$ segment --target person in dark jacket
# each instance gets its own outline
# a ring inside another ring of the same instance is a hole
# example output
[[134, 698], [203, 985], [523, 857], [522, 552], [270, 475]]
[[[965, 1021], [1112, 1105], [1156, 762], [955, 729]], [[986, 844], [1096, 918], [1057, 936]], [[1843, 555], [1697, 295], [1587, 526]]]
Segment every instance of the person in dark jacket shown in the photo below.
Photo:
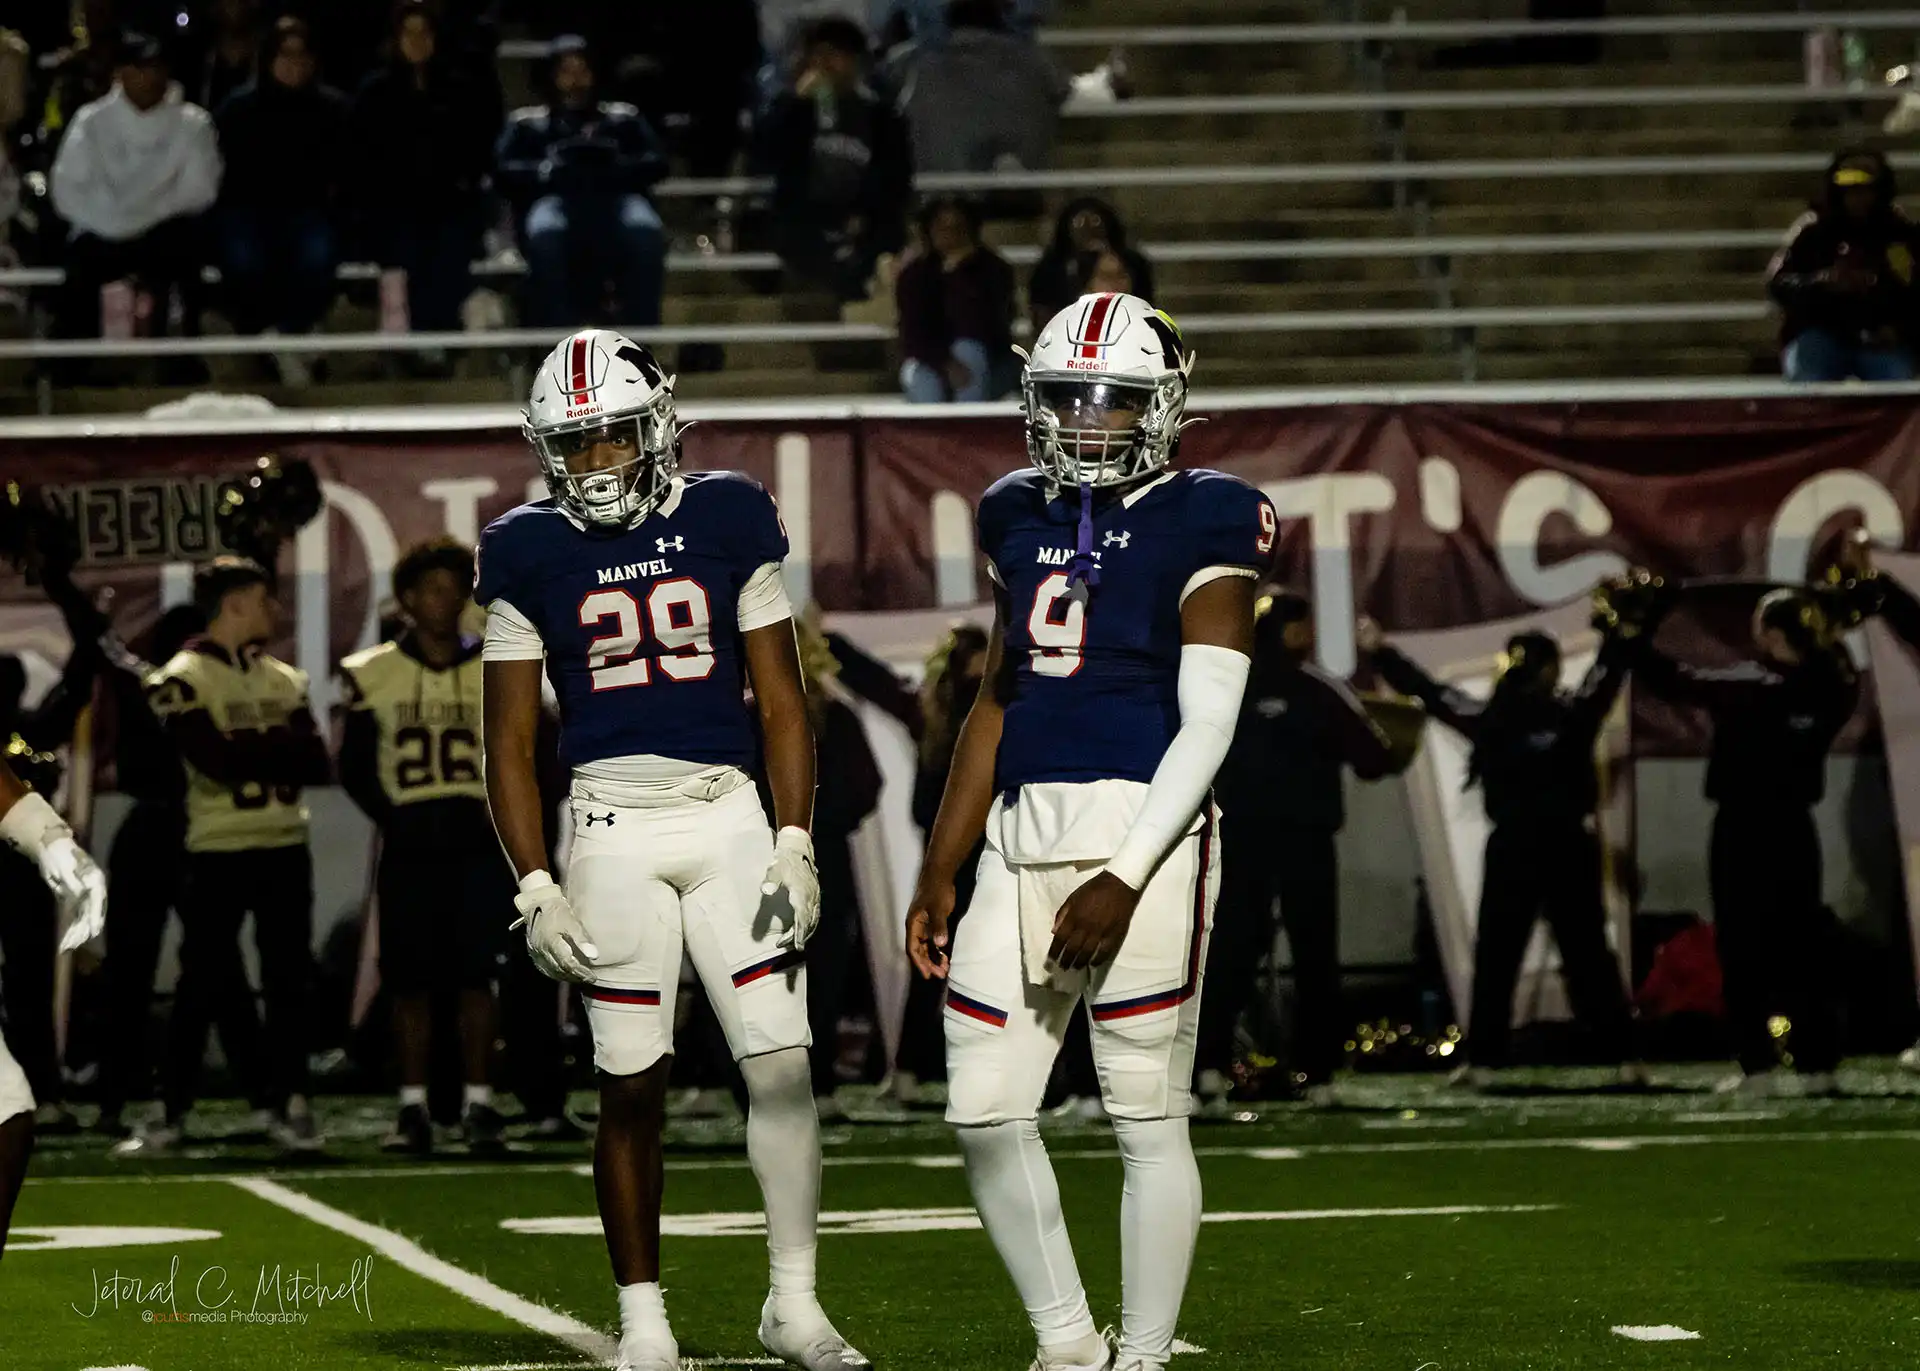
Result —
[[1388, 739], [1345, 685], [1313, 665], [1314, 626], [1307, 598], [1282, 590], [1256, 624], [1253, 664], [1234, 740], [1214, 786], [1221, 809], [1221, 848], [1241, 855], [1225, 864], [1210, 946], [1196, 1057], [1199, 1094], [1212, 1100], [1225, 1096], [1237, 1022], [1250, 996], [1260, 958], [1273, 944], [1273, 904], [1277, 896], [1291, 951], [1296, 1002], [1292, 1070], [1309, 1089], [1331, 1081], [1345, 1035], [1341, 1021], [1336, 836], [1344, 822], [1343, 770], [1350, 767], [1361, 780], [1377, 779], [1391, 771], [1394, 759]]
[[1145, 255], [1129, 244], [1124, 224], [1113, 206], [1096, 197], [1083, 197], [1069, 202], [1057, 217], [1051, 241], [1035, 265], [1028, 284], [1029, 305], [1035, 333], [1082, 294], [1080, 274], [1074, 262], [1084, 254], [1110, 252], [1122, 260], [1131, 279], [1130, 293], [1148, 300], [1156, 300], [1153, 268]]
[[905, 123], [890, 105], [874, 95], [862, 80], [867, 40], [858, 25], [842, 17], [815, 20], [806, 33], [801, 70], [792, 88], [777, 97], [759, 125], [759, 159], [774, 178], [774, 220], [777, 248], [788, 270], [805, 282], [833, 291], [842, 301], [863, 299], [878, 255], [899, 250], [904, 240], [906, 207], [911, 191], [911, 160]]
[[980, 218], [975, 208], [956, 197], [931, 201], [919, 216], [924, 245], [901, 268], [896, 283], [902, 363], [901, 386], [908, 400], [918, 403], [991, 400], [1007, 393], [1017, 381], [1017, 370], [1011, 348], [1014, 279], [1007, 262], [980, 240]]
[[1756, 659], [1722, 670], [1680, 664], [1646, 644], [1634, 667], [1649, 690], [1707, 712], [1714, 728], [1704, 793], [1716, 806], [1709, 851], [1710, 885], [1727, 1012], [1743, 1075], [1757, 1086], [1778, 1061], [1769, 1019], [1782, 1014], [1790, 1020], [1792, 1061], [1807, 1093], [1830, 1092], [1840, 1052], [1837, 1000], [1833, 983], [1836, 928], [1822, 901], [1822, 853], [1811, 810], [1824, 794], [1827, 753], [1859, 701], [1859, 679], [1842, 643], [1829, 633], [1818, 605], [1801, 589], [1779, 589], [1761, 597], [1751, 622]]
[[570, 327], [606, 317], [601, 298], [609, 281], [614, 285], [610, 323], [643, 327], [659, 323], [666, 251], [665, 231], [647, 193], [666, 171], [665, 157], [652, 129], [631, 105], [597, 99], [595, 71], [584, 40], [570, 35], [553, 43], [551, 103], [515, 112], [497, 150], [497, 184], [520, 214], [521, 241], [529, 270], [526, 297], [527, 323], [543, 327]]
[[107, 989], [107, 1030], [102, 1058], [102, 1090], [96, 1131], [119, 1138], [129, 1131], [121, 1118], [127, 1102], [151, 1096], [153, 1080], [151, 1005], [163, 934], [186, 883], [186, 779], [180, 758], [145, 698], [145, 680], [205, 629], [205, 617], [190, 603], [166, 610], [152, 631], [144, 659], [115, 659], [106, 680], [113, 709], [116, 784], [135, 803], [115, 834], [107, 863], [109, 885], [107, 949], [103, 971]]
[[[910, 807], [913, 819], [924, 835], [931, 827], [943, 793], [959, 731], [983, 678], [988, 642], [986, 633], [974, 624], [956, 623], [929, 654], [917, 693], [885, 663], [868, 654], [842, 635], [829, 634], [826, 641], [836, 661], [841, 685], [900, 720], [919, 749]], [[910, 976], [898, 1050], [886, 1089], [898, 1103], [919, 1103], [921, 1082], [945, 1080], [945, 1052], [941, 1016], [944, 989], [936, 981]], [[970, 902], [982, 840], [961, 865], [956, 877], [955, 922]]]
[[1883, 153], [1865, 148], [1843, 151], [1830, 164], [1820, 200], [1794, 224], [1768, 270], [1768, 292], [1782, 312], [1782, 367], [1788, 381], [1831, 382], [1854, 377], [1869, 381], [1900, 381], [1914, 378], [1916, 341], [1920, 341], [1920, 282], [1915, 279], [1916, 261], [1920, 259], [1920, 229], [1895, 205], [1896, 183]]
[[1423, 703], [1431, 717], [1458, 732], [1472, 745], [1467, 784], [1481, 786], [1491, 831], [1486, 845], [1479, 907], [1467, 1059], [1459, 1079], [1476, 1085], [1509, 1061], [1514, 989], [1535, 923], [1543, 914], [1554, 934], [1573, 1011], [1595, 1034], [1600, 1055], [1623, 1066], [1623, 1080], [1639, 1079], [1632, 1051], [1630, 1013], [1618, 963], [1607, 945], [1600, 849], [1594, 820], [1600, 791], [1593, 753], [1599, 732], [1625, 681], [1639, 629], [1626, 622], [1607, 636], [1593, 665], [1572, 692], [1560, 691], [1561, 652], [1553, 636], [1535, 630], [1516, 635], [1507, 643], [1503, 670], [1489, 698], [1482, 701], [1436, 681], [1412, 661], [1387, 645], [1377, 624], [1362, 618], [1355, 639], [1388, 686]]
[[817, 744], [819, 782], [814, 803], [813, 830], [821, 895], [819, 923], [806, 943], [808, 1016], [812, 1040], [810, 1054], [813, 1094], [823, 1121], [845, 1117], [836, 1100], [839, 1024], [856, 946], [864, 945], [851, 845], [852, 836], [878, 805], [882, 778], [858, 715], [839, 695], [833, 681], [840, 669], [830, 644], [817, 627], [817, 613], [796, 619], [808, 710]]
[[452, 331], [461, 328], [461, 306], [473, 289], [470, 267], [479, 247], [485, 214], [485, 185], [503, 118], [500, 88], [491, 70], [475, 71], [442, 49], [436, 17], [425, 0], [413, 0], [399, 9], [393, 32], [391, 61], [367, 77], [357, 94], [351, 114], [357, 176], [353, 189], [356, 211], [368, 247], [382, 267], [405, 272], [409, 325], [416, 331]]
[[347, 105], [341, 94], [319, 82], [305, 22], [292, 17], [279, 19], [262, 53], [258, 77], [226, 99], [215, 114], [225, 168], [217, 210], [222, 274], [228, 313], [239, 333], [259, 333], [271, 328], [288, 335], [312, 332], [332, 300], [339, 248], [334, 222], [336, 192], [345, 168]]

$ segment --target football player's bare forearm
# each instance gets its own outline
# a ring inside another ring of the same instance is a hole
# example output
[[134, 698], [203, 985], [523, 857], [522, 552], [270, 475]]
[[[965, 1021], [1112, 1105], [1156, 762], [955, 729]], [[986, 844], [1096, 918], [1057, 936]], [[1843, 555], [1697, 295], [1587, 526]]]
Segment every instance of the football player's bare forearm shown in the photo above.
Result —
[[497, 836], [518, 878], [548, 867], [542, 811], [531, 746], [522, 753], [489, 747], [486, 756], [485, 776], [490, 810]]
[[816, 776], [816, 759], [813, 735], [805, 710], [802, 706], [794, 717], [763, 718], [766, 739], [765, 752], [768, 785], [772, 796], [777, 828], [793, 827], [811, 832]]
[[776, 827], [811, 831], [815, 784], [815, 745], [806, 705], [805, 688], [791, 621], [785, 620], [743, 634], [742, 645], [762, 729], [768, 784], [774, 804]]
[[539, 727], [541, 663], [534, 661], [487, 662], [484, 669], [484, 729], [485, 779], [490, 811], [499, 840], [518, 878], [548, 868], [536, 757], [536, 739]]
[[936, 819], [928, 839], [924, 864], [925, 876], [943, 884], [952, 881], [984, 830], [993, 800], [993, 778], [1004, 716], [1003, 706], [997, 701], [983, 696], [970, 710], [957, 739], [953, 760]]

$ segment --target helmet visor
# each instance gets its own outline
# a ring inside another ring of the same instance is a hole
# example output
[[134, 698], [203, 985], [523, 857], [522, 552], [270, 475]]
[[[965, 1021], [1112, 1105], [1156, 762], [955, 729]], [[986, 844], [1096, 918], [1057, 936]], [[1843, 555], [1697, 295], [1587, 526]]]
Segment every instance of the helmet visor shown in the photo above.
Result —
[[1153, 390], [1150, 386], [1120, 382], [1109, 379], [1070, 378], [1038, 380], [1034, 385], [1039, 406], [1051, 413], [1056, 427], [1064, 433], [1072, 431], [1128, 433], [1141, 424], [1152, 402]]

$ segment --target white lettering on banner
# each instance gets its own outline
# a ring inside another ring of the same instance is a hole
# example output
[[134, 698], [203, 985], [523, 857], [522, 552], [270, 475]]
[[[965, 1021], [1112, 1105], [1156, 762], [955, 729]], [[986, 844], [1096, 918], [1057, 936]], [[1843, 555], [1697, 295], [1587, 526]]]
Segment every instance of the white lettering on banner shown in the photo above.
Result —
[[1454, 535], [1461, 528], [1463, 520], [1460, 478], [1457, 467], [1445, 457], [1429, 456], [1419, 463], [1419, 477], [1422, 515], [1427, 524], [1437, 532]]
[[1776, 512], [1769, 533], [1767, 577], [1779, 582], [1798, 582], [1807, 578], [1816, 535], [1835, 515], [1848, 511], [1857, 512], [1874, 543], [1897, 550], [1904, 543], [1904, 521], [1894, 498], [1877, 480], [1859, 471], [1844, 469], [1822, 472], [1806, 480], [1789, 495]]
[[812, 601], [811, 514], [811, 445], [807, 435], [799, 433], [781, 434], [775, 444], [775, 495], [789, 542], [789, 552], [784, 562], [783, 577], [790, 601], [795, 607], [803, 607]]
[[326, 509], [298, 533], [296, 540], [296, 664], [310, 675], [313, 708], [322, 719], [336, 699], [330, 618], [331, 572], [329, 511], [338, 512], [359, 540], [368, 565], [367, 599], [361, 627], [351, 651], [375, 643], [380, 604], [397, 558], [396, 540], [390, 524], [376, 502], [354, 489], [330, 480], [321, 482]]
[[447, 534], [471, 547], [477, 543], [479, 530], [478, 511], [479, 501], [496, 493], [500, 487], [493, 477], [465, 477], [434, 480], [423, 483], [419, 488], [422, 495], [441, 503], [444, 511], [443, 526]]
[[1395, 504], [1395, 489], [1386, 476], [1371, 472], [1328, 474], [1262, 484], [1280, 519], [1308, 518], [1312, 554], [1312, 574], [1319, 661], [1325, 669], [1342, 678], [1351, 674], [1357, 663], [1352, 631], [1356, 612], [1349, 521], [1355, 516], [1388, 512]]
[[930, 509], [937, 605], [942, 609], [974, 604], [976, 597], [974, 529], [972, 505], [965, 497], [954, 491], [942, 490], [934, 494]]
[[1516, 481], [1502, 504], [1496, 532], [1496, 552], [1501, 566], [1516, 593], [1538, 605], [1556, 604], [1586, 593], [1595, 582], [1627, 571], [1628, 563], [1615, 553], [1600, 551], [1585, 553], [1547, 567], [1540, 563], [1540, 533], [1547, 519], [1556, 513], [1565, 515], [1584, 536], [1600, 537], [1612, 530], [1612, 514], [1591, 489], [1557, 471], [1533, 471]]

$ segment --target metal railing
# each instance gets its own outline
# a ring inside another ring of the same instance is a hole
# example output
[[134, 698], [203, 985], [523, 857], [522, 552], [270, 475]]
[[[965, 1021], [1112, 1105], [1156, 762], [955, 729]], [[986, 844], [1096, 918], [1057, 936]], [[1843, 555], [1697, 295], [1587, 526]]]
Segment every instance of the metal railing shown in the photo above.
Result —
[[[1731, 229], [1498, 235], [1444, 235], [1283, 240], [1218, 240], [1146, 242], [1137, 246], [1152, 262], [1165, 264], [1249, 261], [1322, 260], [1516, 255], [1635, 254], [1674, 251], [1755, 250], [1777, 247], [1782, 231]], [[747, 273], [779, 271], [782, 262], [773, 252], [669, 253], [668, 270]], [[0, 288], [47, 289], [64, 284], [65, 272], [59, 267], [0, 269]], [[498, 279], [524, 276], [524, 262], [492, 259], [472, 264], [475, 277]], [[1014, 266], [1032, 266], [1044, 251], [1038, 244], [1015, 244], [996, 248], [1001, 256]], [[380, 267], [366, 263], [343, 263], [335, 274], [340, 281], [376, 280]], [[207, 284], [219, 284], [220, 272], [211, 266], [202, 273]]]
[[[1667, 154], [1610, 157], [1515, 159], [1453, 159], [1395, 162], [1291, 163], [1155, 167], [1099, 167], [977, 173], [929, 173], [916, 176], [915, 187], [922, 192], [983, 193], [1012, 190], [1065, 191], [1102, 189], [1393, 183], [1464, 180], [1541, 180], [1622, 177], [1816, 174], [1831, 160], [1825, 153], [1755, 153], [1751, 154]], [[657, 198], [699, 199], [769, 192], [772, 181], [754, 177], [721, 178], [668, 178], [653, 188]], [[1896, 169], [1920, 165], [1920, 155], [1896, 152], [1889, 157]]]
[[1666, 86], [1530, 87], [1464, 90], [1399, 90], [1145, 97], [1121, 101], [1071, 101], [1061, 111], [1069, 118], [1111, 119], [1221, 115], [1271, 115], [1357, 112], [1370, 113], [1470, 110], [1514, 110], [1723, 105], [1740, 106], [1896, 100], [1905, 90], [1880, 84], [1860, 87], [1813, 87], [1800, 83]]
[[[1053, 47], [1116, 47], [1257, 46], [1392, 42], [1444, 43], [1531, 36], [1595, 35], [1604, 37], [1677, 36], [1723, 33], [1796, 33], [1828, 26], [1865, 30], [1920, 29], [1920, 10], [1880, 10], [1845, 13], [1770, 10], [1724, 11], [1683, 15], [1636, 16], [1582, 20], [1401, 20], [1289, 24], [1053, 27], [1040, 30], [1038, 42]], [[550, 44], [540, 40], [510, 40], [499, 45], [499, 56], [513, 60], [541, 60], [550, 54]]]
[[[1179, 321], [1185, 334], [1357, 332], [1375, 330], [1467, 330], [1491, 327], [1553, 328], [1629, 324], [1751, 322], [1768, 318], [1772, 307], [1763, 299], [1733, 301], [1553, 306], [1513, 306], [1186, 314]], [[568, 330], [523, 328], [480, 331], [400, 334], [371, 332], [285, 336], [226, 336], [143, 339], [44, 339], [0, 341], [0, 360], [42, 360], [141, 356], [395, 353], [435, 349], [451, 351], [516, 351], [552, 347]], [[897, 336], [894, 329], [880, 323], [824, 323], [668, 326], [626, 329], [628, 336], [647, 344], [714, 343], [719, 344], [885, 342]]]

